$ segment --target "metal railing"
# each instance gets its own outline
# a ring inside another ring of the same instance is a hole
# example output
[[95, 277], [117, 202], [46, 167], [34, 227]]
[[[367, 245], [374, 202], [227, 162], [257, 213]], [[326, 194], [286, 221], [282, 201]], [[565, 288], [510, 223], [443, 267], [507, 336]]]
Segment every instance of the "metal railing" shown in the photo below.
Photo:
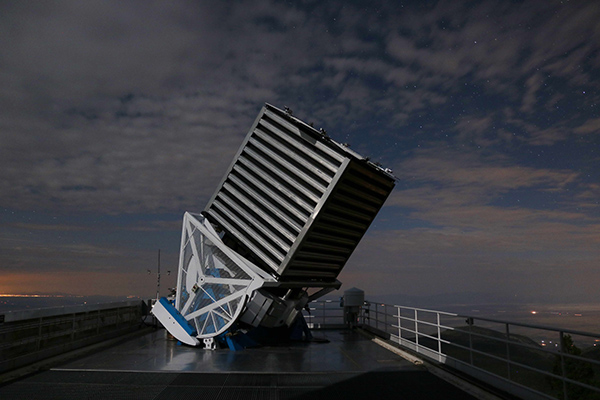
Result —
[[372, 329], [401, 346], [434, 362], [443, 364], [459, 370], [509, 393], [527, 399], [554, 399], [569, 400], [600, 399], [600, 346], [600, 334], [526, 324], [417, 308], [365, 302], [360, 318], [364, 327]]
[[140, 300], [126, 302], [38, 309], [3, 313], [0, 324], [0, 373], [18, 368], [37, 361], [139, 329], [143, 312], [143, 304]]
[[318, 300], [309, 303], [308, 305], [309, 311], [304, 310], [303, 315], [310, 329], [337, 329], [346, 327], [344, 319], [344, 309], [340, 305], [340, 301], [326, 300]]

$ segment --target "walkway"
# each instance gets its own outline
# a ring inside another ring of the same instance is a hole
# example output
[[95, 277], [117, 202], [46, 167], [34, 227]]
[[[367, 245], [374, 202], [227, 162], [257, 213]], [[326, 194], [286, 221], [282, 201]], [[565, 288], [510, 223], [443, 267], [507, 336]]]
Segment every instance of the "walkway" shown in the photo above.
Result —
[[473, 399], [469, 395], [378, 345], [356, 332], [343, 330], [317, 331], [315, 336], [329, 340], [329, 343], [293, 343], [283, 346], [265, 347], [233, 352], [225, 349], [210, 351], [179, 345], [168, 337], [163, 329], [23, 379], [0, 388], [0, 399], [202, 399], [368, 399], [372, 398], [417, 399]]

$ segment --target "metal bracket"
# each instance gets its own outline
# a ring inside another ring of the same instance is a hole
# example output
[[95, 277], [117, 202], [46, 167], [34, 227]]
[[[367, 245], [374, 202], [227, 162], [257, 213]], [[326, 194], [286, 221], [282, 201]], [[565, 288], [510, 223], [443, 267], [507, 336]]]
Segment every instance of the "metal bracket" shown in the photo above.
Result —
[[209, 350], [215, 350], [216, 348], [216, 343], [214, 339], [215, 338], [204, 338], [203, 341], [204, 345], [204, 349]]

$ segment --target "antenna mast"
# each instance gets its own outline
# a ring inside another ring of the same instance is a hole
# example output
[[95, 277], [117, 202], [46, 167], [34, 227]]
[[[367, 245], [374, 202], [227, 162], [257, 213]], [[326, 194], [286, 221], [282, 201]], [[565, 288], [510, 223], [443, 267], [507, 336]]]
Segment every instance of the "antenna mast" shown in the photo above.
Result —
[[158, 300], [160, 297], [159, 293], [160, 291], [160, 249], [158, 249], [158, 258], [157, 277], [157, 290], [156, 299]]

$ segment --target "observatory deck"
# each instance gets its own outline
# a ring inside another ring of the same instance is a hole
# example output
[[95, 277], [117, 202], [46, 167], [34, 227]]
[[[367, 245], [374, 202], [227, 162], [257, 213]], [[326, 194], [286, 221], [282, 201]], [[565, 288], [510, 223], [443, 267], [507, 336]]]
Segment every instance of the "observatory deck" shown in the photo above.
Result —
[[212, 351], [179, 345], [166, 334], [165, 330], [158, 330], [142, 336], [27, 377], [0, 388], [0, 399], [130, 399], [282, 399], [301, 398], [312, 399], [359, 398], [440, 399], [468, 399], [473, 397], [433, 375], [426, 370], [381, 347], [356, 330], [324, 330], [315, 332], [315, 336], [329, 342], [294, 342], [283, 345], [254, 348], [236, 352], [224, 349]]

